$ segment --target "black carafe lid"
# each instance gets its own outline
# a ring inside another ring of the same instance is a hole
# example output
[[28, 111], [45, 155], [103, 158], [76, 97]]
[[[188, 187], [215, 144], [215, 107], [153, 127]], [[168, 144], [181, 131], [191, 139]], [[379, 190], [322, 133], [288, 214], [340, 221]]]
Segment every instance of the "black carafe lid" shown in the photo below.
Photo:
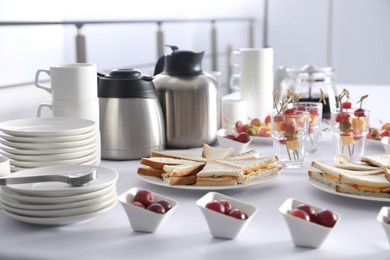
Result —
[[98, 96], [101, 97], [131, 98], [156, 98], [158, 97], [156, 89], [153, 83], [153, 77], [146, 76], [142, 75], [140, 71], [136, 69], [115, 69], [106, 74], [98, 74]]
[[166, 74], [174, 76], [196, 76], [202, 74], [202, 63], [204, 52], [197, 53], [192, 51], [180, 50], [176, 46], [166, 45], [172, 49], [172, 53], [169, 55], [161, 56], [157, 62], [155, 70], [154, 75], [164, 72]]

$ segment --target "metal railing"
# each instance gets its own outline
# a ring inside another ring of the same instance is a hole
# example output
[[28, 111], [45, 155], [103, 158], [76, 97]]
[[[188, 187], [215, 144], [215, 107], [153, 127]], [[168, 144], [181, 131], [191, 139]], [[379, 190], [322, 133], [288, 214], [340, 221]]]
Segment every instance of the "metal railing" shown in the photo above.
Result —
[[220, 18], [216, 19], [184, 19], [150, 20], [109, 20], [73, 21], [53, 21], [31, 22], [26, 21], [22, 22], [0, 22], [0, 27], [5, 26], [36, 26], [59, 25], [71, 25], [77, 27], [77, 32], [75, 37], [76, 47], [76, 62], [88, 62], [87, 56], [86, 37], [83, 32], [83, 28], [87, 25], [130, 24], [156, 24], [156, 30], [157, 40], [156, 44], [157, 52], [157, 58], [164, 54], [164, 33], [163, 24], [172, 23], [211, 23], [210, 36], [211, 57], [212, 63], [211, 69], [218, 70], [217, 59], [218, 54], [217, 45], [217, 23], [226, 22], [248, 22], [248, 47], [254, 47], [254, 26], [255, 18]]

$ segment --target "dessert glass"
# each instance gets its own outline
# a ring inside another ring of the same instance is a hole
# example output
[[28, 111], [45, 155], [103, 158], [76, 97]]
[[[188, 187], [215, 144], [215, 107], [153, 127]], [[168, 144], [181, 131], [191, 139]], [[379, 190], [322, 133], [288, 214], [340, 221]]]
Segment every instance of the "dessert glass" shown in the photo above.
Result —
[[307, 134], [305, 140], [305, 154], [312, 154], [316, 152], [318, 148], [318, 143], [321, 136], [320, 133], [321, 125], [322, 123], [323, 107], [322, 103], [316, 102], [299, 102], [293, 104], [293, 108], [303, 109], [309, 113], [309, 118]]
[[305, 111], [294, 110], [294, 113], [279, 113], [275, 112], [271, 113], [272, 132], [274, 153], [279, 157], [279, 164], [284, 168], [290, 169], [291, 168], [300, 168], [304, 160], [305, 150], [305, 139], [307, 134], [309, 113]]
[[368, 131], [369, 125], [369, 119], [370, 111], [366, 109], [356, 108], [342, 109], [338, 108], [331, 111], [331, 115], [333, 135], [336, 156], [340, 154], [347, 156], [352, 162], [360, 162], [360, 158], [364, 155], [366, 136]]

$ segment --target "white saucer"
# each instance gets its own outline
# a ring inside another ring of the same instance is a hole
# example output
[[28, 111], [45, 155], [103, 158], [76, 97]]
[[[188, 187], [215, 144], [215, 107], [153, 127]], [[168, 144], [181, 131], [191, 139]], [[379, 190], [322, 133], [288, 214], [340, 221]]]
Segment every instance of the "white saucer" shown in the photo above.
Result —
[[87, 132], [83, 134], [76, 135], [60, 136], [39, 136], [35, 137], [25, 136], [14, 136], [10, 135], [0, 132], [0, 138], [4, 139], [5, 140], [13, 142], [30, 143], [50, 143], [71, 142], [83, 140], [84, 140], [93, 136], [97, 133], [97, 129], [93, 129], [92, 131]]
[[50, 161], [65, 160], [74, 159], [86, 156], [96, 151], [95, 147], [88, 149], [71, 153], [56, 154], [34, 155], [22, 155], [10, 153], [4, 151], [0, 151], [0, 154], [8, 158], [8, 159], [20, 161], [31, 161], [29, 162], [38, 161]]
[[17, 177], [26, 176], [60, 174], [73, 173], [90, 170], [91, 169], [96, 169], [96, 173], [97, 177], [85, 186], [77, 187], [73, 187], [66, 183], [58, 182], [42, 182], [36, 183], [14, 184], [6, 186], [8, 190], [11, 190], [23, 195], [48, 197], [71, 196], [91, 192], [105, 188], [115, 183], [118, 177], [118, 173], [112, 169], [97, 166], [81, 165], [60, 165], [56, 166], [51, 166], [32, 169], [12, 173], [13, 177]]
[[20, 161], [12, 159], [11, 158], [10, 163], [12, 166], [26, 168], [33, 168], [51, 166], [55, 165], [68, 164], [81, 164], [89, 162], [95, 160], [97, 156], [97, 152], [93, 151], [92, 153], [82, 157], [74, 159], [63, 160], [53, 161]]
[[0, 195], [0, 199], [1, 203], [5, 204], [8, 206], [19, 209], [30, 210], [52, 210], [67, 209], [87, 206], [88, 205], [92, 205], [109, 200], [113, 196], [116, 194], [116, 189], [107, 189], [107, 192], [103, 194], [90, 199], [83, 200], [79, 200], [72, 202], [67, 203], [43, 204], [30, 203], [17, 200], [3, 192]]
[[17, 149], [24, 149], [39, 150], [60, 149], [73, 148], [82, 147], [86, 145], [94, 144], [98, 143], [97, 142], [96, 134], [84, 140], [66, 142], [54, 143], [29, 143], [17, 142], [9, 141], [2, 139], [0, 139], [0, 143], [6, 146]]
[[2, 190], [1, 195], [2, 197], [4, 193], [8, 197], [21, 203], [33, 205], [59, 205], [63, 204], [79, 202], [83, 201], [97, 198], [111, 192], [116, 191], [116, 187], [115, 183], [100, 190], [95, 191], [71, 196], [66, 196], [52, 197], [23, 195], [19, 193], [15, 192], [11, 190], [8, 190], [6, 186], [1, 187]]
[[57, 154], [72, 153], [82, 151], [93, 148], [97, 147], [96, 143], [93, 143], [88, 145], [77, 147], [61, 149], [51, 149], [47, 150], [43, 149], [41, 150], [23, 149], [19, 149], [6, 146], [0, 144], [0, 149], [9, 153], [21, 155], [48, 155]]
[[64, 117], [49, 117], [47, 118], [30, 118], [13, 120], [7, 121], [0, 123], [0, 130], [7, 134], [15, 136], [45, 137], [50, 136], [59, 136], [78, 135], [86, 133], [92, 131], [96, 128], [96, 124], [94, 121], [85, 119]]
[[20, 221], [33, 224], [46, 225], [67, 225], [85, 222], [91, 220], [96, 217], [100, 214], [107, 211], [115, 206], [118, 200], [114, 200], [114, 202], [106, 207], [96, 211], [85, 214], [68, 216], [64, 217], [33, 217], [25, 216], [13, 213], [3, 208], [3, 212], [10, 217]]
[[31, 210], [15, 208], [6, 204], [2, 204], [3, 209], [7, 210], [8, 212], [25, 216], [34, 217], [43, 217], [41, 218], [50, 217], [64, 217], [77, 215], [84, 214], [97, 211], [102, 209], [114, 203], [117, 199], [116, 193], [106, 200], [95, 204], [88, 205], [80, 207], [66, 209], [48, 210]]

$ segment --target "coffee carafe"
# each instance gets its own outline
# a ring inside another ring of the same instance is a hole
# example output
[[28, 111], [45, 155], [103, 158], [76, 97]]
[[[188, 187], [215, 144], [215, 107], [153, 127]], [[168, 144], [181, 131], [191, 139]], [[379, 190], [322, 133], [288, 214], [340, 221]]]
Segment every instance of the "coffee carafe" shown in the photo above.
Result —
[[125, 160], [138, 159], [145, 156], [149, 156], [150, 150], [160, 150], [164, 149], [164, 123], [160, 104], [158, 100], [158, 94], [152, 81], [152, 77], [142, 75], [140, 71], [135, 69], [115, 69], [106, 74], [100, 74], [98, 78], [98, 91], [100, 110], [100, 123], [102, 155], [102, 159]]
[[154, 83], [158, 92], [165, 123], [166, 142], [165, 143], [167, 147], [176, 148], [189, 148], [202, 146], [204, 143], [211, 144], [216, 141], [216, 132], [221, 126], [220, 88], [215, 78], [202, 70], [202, 63], [204, 52], [197, 53], [192, 51], [180, 50], [175, 46], [169, 46], [172, 50], [171, 54], [160, 57], [156, 65]]
[[310, 65], [306, 65], [300, 68], [290, 67], [280, 67], [275, 74], [277, 78], [275, 78], [275, 89], [279, 90], [281, 97], [285, 94], [287, 89], [292, 89], [301, 95], [300, 101], [305, 102], [318, 102], [321, 97], [321, 89], [327, 104], [323, 104], [323, 118], [330, 119], [330, 110], [336, 108], [337, 92], [334, 83], [334, 69], [329, 67], [321, 67]]

